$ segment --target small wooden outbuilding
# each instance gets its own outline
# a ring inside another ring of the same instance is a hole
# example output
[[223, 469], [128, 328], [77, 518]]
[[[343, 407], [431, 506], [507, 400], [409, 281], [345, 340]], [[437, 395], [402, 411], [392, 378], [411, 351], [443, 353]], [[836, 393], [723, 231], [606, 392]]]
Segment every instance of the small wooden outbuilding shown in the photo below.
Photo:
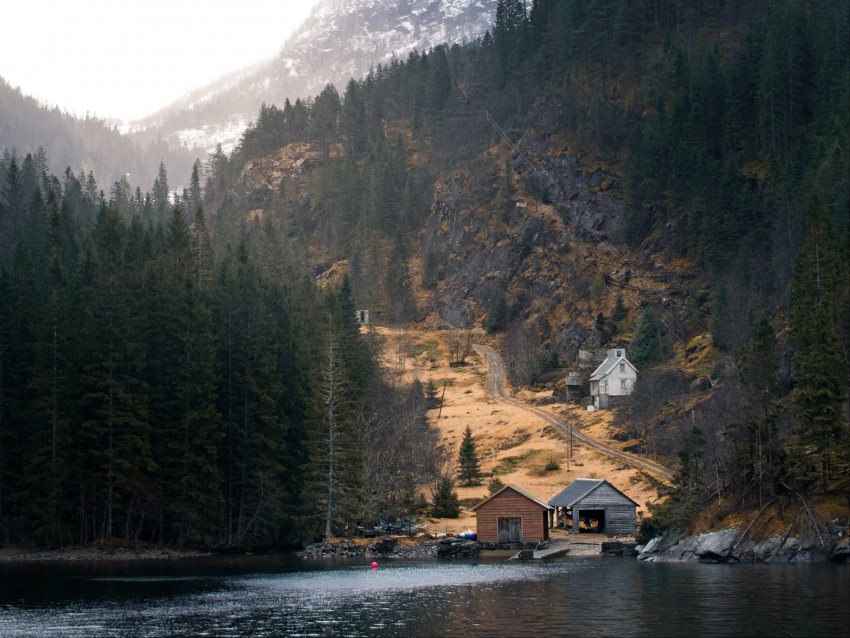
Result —
[[605, 480], [599, 479], [579, 478], [547, 502], [555, 511], [555, 520], [563, 519], [567, 527], [571, 521], [572, 533], [578, 533], [583, 522], [584, 530], [612, 535], [633, 536], [636, 532], [636, 511], [638, 504]]
[[514, 485], [508, 485], [473, 507], [477, 517], [477, 540], [483, 542], [514, 543], [545, 540], [549, 539], [549, 523], [551, 506]]

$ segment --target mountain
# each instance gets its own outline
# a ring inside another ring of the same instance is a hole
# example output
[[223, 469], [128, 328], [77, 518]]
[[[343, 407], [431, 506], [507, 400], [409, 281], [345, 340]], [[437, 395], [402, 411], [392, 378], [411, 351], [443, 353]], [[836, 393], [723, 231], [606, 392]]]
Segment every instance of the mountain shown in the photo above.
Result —
[[170, 170], [173, 184], [185, 184], [188, 180], [192, 157], [188, 151], [168, 144], [155, 137], [145, 140], [134, 140], [121, 134], [117, 127], [101, 119], [90, 117], [78, 118], [63, 112], [57, 107], [48, 107], [11, 86], [0, 76], [0, 150], [14, 151], [22, 158], [43, 148], [50, 164], [47, 168], [60, 175], [68, 167], [75, 173], [92, 173], [106, 192], [114, 182], [129, 174], [128, 181], [145, 189], [150, 187], [156, 177], [160, 162], [164, 161]]
[[183, 98], [133, 125], [133, 129], [140, 135], [153, 131], [165, 138], [177, 139], [186, 146], [198, 146], [211, 151], [219, 141], [227, 152], [234, 147], [248, 122], [256, 117], [262, 103], [282, 106], [287, 98], [292, 101], [318, 95], [329, 82], [340, 88], [350, 79], [362, 77], [374, 66], [391, 64], [393, 60], [404, 59], [412, 51], [425, 51], [442, 43], [460, 44], [480, 37], [492, 27], [497, 1], [490, 0], [323, 0], [284, 45], [277, 56], [228, 75], [209, 85], [190, 92]]
[[[850, 475], [847, 355], [850, 348], [850, 80], [849, 6], [800, 0], [654, 3], [500, 0], [492, 34], [465, 45], [442, 45], [398, 59], [338, 91], [326, 87], [312, 99], [262, 107], [232, 153], [215, 152], [173, 209], [162, 179], [148, 195], [115, 190], [107, 203], [76, 179], [40, 179], [38, 159], [0, 158], [0, 365], [1, 430], [0, 487], [3, 540], [60, 543], [62, 538], [164, 540], [190, 545], [271, 546], [333, 532], [387, 512], [402, 517], [421, 508], [411, 489], [427, 475], [435, 500], [452, 479], [422, 416], [437, 392], [436, 357], [460, 367], [474, 340], [500, 349], [515, 394], [558, 411], [567, 371], [587, 381], [598, 353], [623, 348], [639, 373], [631, 396], [588, 424], [632, 453], [647, 454], [676, 472], [666, 498], [641, 525], [643, 534], [750, 522], [742, 534], [770, 527], [784, 538], [827, 538], [846, 517]], [[356, 325], [357, 309], [401, 335], [383, 379], [372, 364], [380, 333]], [[429, 384], [401, 390], [405, 357], [422, 358]], [[448, 336], [416, 347], [403, 334], [410, 326]]]

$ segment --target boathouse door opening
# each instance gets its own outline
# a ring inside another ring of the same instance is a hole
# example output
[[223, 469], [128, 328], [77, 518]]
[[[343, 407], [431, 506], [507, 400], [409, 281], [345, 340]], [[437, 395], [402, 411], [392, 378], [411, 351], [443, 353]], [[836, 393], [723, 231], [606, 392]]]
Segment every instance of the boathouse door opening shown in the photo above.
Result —
[[603, 509], [583, 510], [578, 510], [577, 522], [579, 531], [585, 532], [602, 533], [606, 533], [606, 511]]
[[504, 543], [518, 543], [522, 542], [522, 517], [498, 517], [497, 538], [497, 542]]

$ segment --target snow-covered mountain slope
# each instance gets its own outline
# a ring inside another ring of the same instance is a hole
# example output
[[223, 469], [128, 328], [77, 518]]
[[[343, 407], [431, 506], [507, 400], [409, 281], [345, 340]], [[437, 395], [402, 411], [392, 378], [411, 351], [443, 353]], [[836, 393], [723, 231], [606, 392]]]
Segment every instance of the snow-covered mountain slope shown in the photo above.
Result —
[[167, 139], [178, 139], [184, 144], [192, 144], [209, 151], [219, 142], [226, 151], [235, 145], [245, 126], [258, 113], [261, 103], [282, 105], [285, 100], [315, 96], [330, 82], [342, 93], [349, 78], [362, 78], [374, 65], [390, 63], [393, 57], [404, 59], [412, 51], [424, 51], [443, 43], [461, 43], [476, 39], [492, 28], [497, 0], [322, 0], [303, 24], [289, 39], [276, 57], [224, 77], [210, 85], [194, 91], [152, 116], [134, 124], [134, 128]]

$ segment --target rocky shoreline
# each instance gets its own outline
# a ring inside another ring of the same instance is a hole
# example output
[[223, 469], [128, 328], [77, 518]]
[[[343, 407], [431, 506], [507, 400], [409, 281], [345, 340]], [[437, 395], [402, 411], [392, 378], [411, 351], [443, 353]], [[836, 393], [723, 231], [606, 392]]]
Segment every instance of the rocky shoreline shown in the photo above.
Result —
[[741, 530], [733, 528], [691, 535], [675, 530], [669, 531], [653, 539], [644, 546], [637, 546], [638, 560], [653, 562], [678, 562], [697, 561], [719, 563], [804, 563], [827, 562], [843, 563], [850, 562], [850, 537], [843, 528], [837, 527], [828, 538], [799, 537], [788, 534], [775, 535], [763, 540], [743, 540]]
[[369, 543], [365, 543], [350, 539], [337, 539], [308, 545], [297, 553], [299, 557], [307, 559], [341, 559], [386, 557], [399, 558], [431, 558], [437, 556], [438, 540], [425, 537], [411, 539], [407, 538], [384, 537]]
[[161, 561], [179, 560], [183, 559], [210, 556], [209, 552], [169, 549], [171, 548], [132, 548], [112, 547], [108, 548], [90, 547], [73, 547], [50, 550], [45, 550], [15, 547], [0, 548], [0, 562], [38, 562], [61, 561], [136, 561], [140, 560]]
[[604, 541], [600, 540], [586, 541], [571, 539], [552, 540], [546, 543], [528, 542], [517, 545], [491, 542], [482, 542], [461, 537], [452, 536], [437, 538], [427, 537], [416, 538], [400, 537], [385, 537], [369, 543], [353, 539], [335, 539], [309, 545], [296, 554], [302, 558], [323, 560], [332, 559], [417, 558], [459, 558], [474, 557], [484, 552], [506, 552], [515, 554], [519, 551], [533, 552], [538, 549], [545, 549], [551, 545], [563, 548], [564, 553], [579, 556], [637, 556], [634, 542], [615, 540]]
[[[584, 542], [567, 540], [553, 541], [565, 545], [569, 554], [578, 556], [601, 555], [637, 556], [638, 560], [650, 562], [775, 563], [810, 563], [821, 562], [850, 563], [850, 536], [845, 529], [836, 526], [829, 538], [802, 538], [788, 534], [776, 535], [760, 541], [742, 539], [740, 530], [733, 528], [691, 535], [677, 530], [668, 531], [643, 546], [621, 541]], [[478, 555], [480, 551], [504, 548], [457, 537], [434, 538], [429, 536], [407, 537], [387, 536], [367, 542], [363, 539], [334, 539], [306, 546], [295, 555], [307, 559], [373, 559], [377, 558], [422, 559], [439, 557], [456, 558]], [[211, 552], [172, 549], [168, 548], [79, 547], [46, 550], [18, 547], [0, 548], [0, 562], [99, 561], [168, 561], [211, 556]]]

